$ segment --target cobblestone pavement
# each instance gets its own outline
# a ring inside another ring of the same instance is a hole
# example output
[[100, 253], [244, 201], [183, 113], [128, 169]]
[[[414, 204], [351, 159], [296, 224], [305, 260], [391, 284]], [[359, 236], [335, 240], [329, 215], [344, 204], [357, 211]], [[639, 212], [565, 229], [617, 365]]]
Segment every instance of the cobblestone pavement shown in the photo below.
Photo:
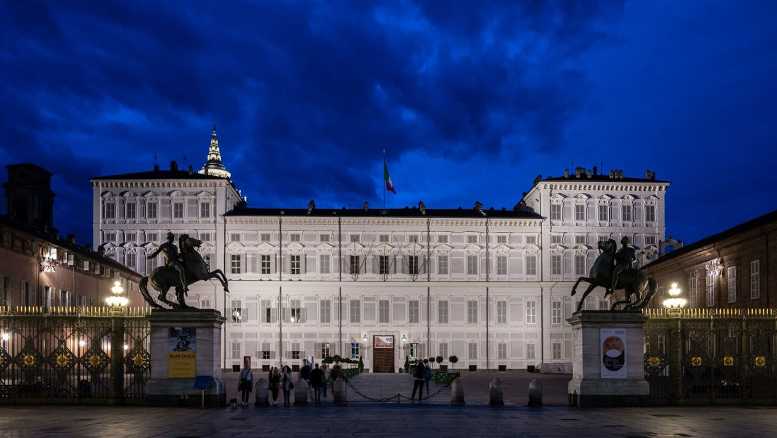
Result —
[[217, 409], [205, 410], [177, 408], [57, 406], [29, 407], [0, 407], [0, 437], [168, 437], [172, 438], [217, 437], [278, 437], [283, 436], [306, 437], [350, 436], [359, 437], [535, 437], [622, 437], [626, 438], [669, 437], [714, 437], [777, 436], [777, 408], [701, 407], [595, 409], [580, 410], [563, 407], [548, 407], [536, 410], [514, 407], [494, 409], [483, 406], [453, 407], [438, 405], [361, 405], [340, 407], [329, 405], [319, 407]]

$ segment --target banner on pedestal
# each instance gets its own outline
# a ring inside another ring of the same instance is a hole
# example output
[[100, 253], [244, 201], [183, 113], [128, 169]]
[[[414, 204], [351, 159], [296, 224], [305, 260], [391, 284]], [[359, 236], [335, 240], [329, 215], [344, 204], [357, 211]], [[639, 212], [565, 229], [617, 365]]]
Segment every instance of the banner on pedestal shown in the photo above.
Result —
[[600, 328], [601, 362], [601, 378], [620, 379], [627, 379], [626, 354], [627, 349], [626, 338], [626, 329], [614, 329]]
[[191, 328], [171, 327], [169, 331], [168, 342], [168, 378], [194, 378], [196, 375], [196, 328]]

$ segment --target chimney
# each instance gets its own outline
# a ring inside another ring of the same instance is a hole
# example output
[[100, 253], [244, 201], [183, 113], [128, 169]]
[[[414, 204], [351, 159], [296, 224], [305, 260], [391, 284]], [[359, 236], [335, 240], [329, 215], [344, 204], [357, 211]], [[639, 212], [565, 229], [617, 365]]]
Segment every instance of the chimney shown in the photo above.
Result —
[[159, 165], [155, 163], [153, 167], [153, 171], [156, 172], [158, 172], [160, 169]]
[[592, 172], [594, 176], [598, 176], [598, 170], [597, 166], [593, 166]]
[[67, 235], [66, 239], [69, 244], [75, 246], [76, 244], [76, 238], [74, 234], [72, 233], [71, 233]]
[[569, 169], [567, 168], [565, 168], [563, 172], [563, 177], [565, 178], [569, 178]]
[[422, 215], [425, 215], [426, 213], [426, 208], [424, 203], [421, 199], [420, 201], [419, 199], [418, 208]]
[[188, 174], [191, 175], [193, 174], [193, 169], [191, 163], [188, 167]]
[[646, 169], [645, 174], [645, 179], [652, 181], [656, 180], [655, 179], [655, 172], [649, 169]]
[[170, 170], [174, 172], [178, 171], [178, 166], [176, 161], [174, 160], [170, 162]]
[[316, 207], [315, 202], [312, 198], [308, 203], [307, 206], [307, 214], [311, 214], [312, 212], [315, 208]]
[[362, 204], [362, 208], [365, 212], [369, 210], [369, 208], [368, 201], [364, 201], [363, 206]]
[[582, 167], [576, 167], [575, 170], [575, 176], [578, 180], [579, 179], [584, 176], [585, 172], [585, 169]]

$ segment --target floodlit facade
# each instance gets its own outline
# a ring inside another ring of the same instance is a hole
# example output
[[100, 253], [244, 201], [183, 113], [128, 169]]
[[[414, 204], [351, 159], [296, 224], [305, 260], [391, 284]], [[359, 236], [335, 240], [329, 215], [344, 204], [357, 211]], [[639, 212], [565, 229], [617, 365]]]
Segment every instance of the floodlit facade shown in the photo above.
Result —
[[[627, 235], [642, 249], [641, 258], [653, 259], [664, 236], [664, 200], [668, 185], [649, 172], [642, 178], [626, 178], [617, 170], [605, 176], [582, 168], [558, 178], [538, 178], [514, 209], [485, 209], [478, 204], [466, 209], [405, 208], [397, 209], [320, 209], [311, 202], [307, 208], [249, 208], [225, 173], [217, 138], [212, 134], [208, 165], [218, 169], [217, 175], [172, 169], [93, 178], [94, 242], [115, 259], [145, 274], [163, 262], [144, 258], [158, 247], [167, 232], [192, 234], [204, 242], [201, 251], [213, 269], [222, 269], [230, 280], [230, 293], [224, 293], [216, 281], [191, 285], [189, 303], [222, 310], [228, 319], [224, 327], [224, 367], [240, 364], [245, 355], [259, 365], [301, 364], [303, 358], [333, 356], [364, 359], [365, 367], [375, 371], [396, 371], [408, 357], [459, 357], [456, 367], [499, 368], [525, 368], [531, 364], [549, 371], [569, 371], [572, 355], [571, 331], [566, 321], [576, 303], [568, 294], [577, 276], [586, 274], [598, 252], [595, 246], [600, 239]], [[607, 306], [599, 294], [590, 295], [588, 309]]]

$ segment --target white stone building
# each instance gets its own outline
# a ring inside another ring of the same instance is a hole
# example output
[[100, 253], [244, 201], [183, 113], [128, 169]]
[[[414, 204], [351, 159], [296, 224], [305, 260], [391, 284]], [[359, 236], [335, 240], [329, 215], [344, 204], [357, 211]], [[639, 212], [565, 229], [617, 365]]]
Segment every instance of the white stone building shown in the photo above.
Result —
[[[542, 366], [544, 370], [569, 370], [572, 352], [571, 332], [566, 321], [576, 303], [568, 293], [579, 275], [586, 275], [597, 254], [597, 240], [628, 235], [648, 259], [654, 257], [665, 232], [664, 211], [667, 182], [657, 181], [650, 171], [642, 178], [626, 178], [618, 170], [603, 176], [580, 168], [572, 175], [537, 180], [515, 209], [456, 208], [342, 209], [247, 208], [221, 162], [218, 141], [213, 132], [206, 166], [198, 173], [175, 168], [93, 178], [95, 247], [103, 245], [106, 253], [142, 273], [149, 273], [161, 260], [145, 261], [145, 255], [156, 249], [168, 231], [196, 236], [204, 241], [202, 251], [213, 269], [221, 268], [230, 280], [230, 294], [223, 293], [218, 282], [193, 284], [188, 297], [191, 303], [222, 310], [229, 318], [224, 327], [224, 367], [241, 363], [242, 356], [251, 356], [254, 365], [300, 364], [303, 357], [333, 355], [363, 358], [366, 367], [377, 371], [394, 370], [403, 364], [405, 356], [458, 356], [458, 366], [484, 368]], [[587, 308], [606, 307], [599, 294], [590, 296]]]

